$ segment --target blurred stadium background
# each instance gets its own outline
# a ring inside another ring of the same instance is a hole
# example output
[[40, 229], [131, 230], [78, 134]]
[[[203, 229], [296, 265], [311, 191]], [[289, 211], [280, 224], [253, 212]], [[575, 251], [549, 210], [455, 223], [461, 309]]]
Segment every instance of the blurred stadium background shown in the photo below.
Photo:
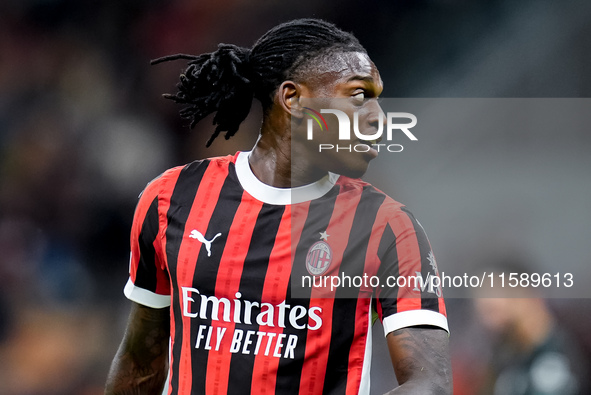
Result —
[[[172, 104], [160, 97], [173, 89], [183, 62], [149, 66], [149, 60], [175, 52], [198, 53], [213, 51], [219, 41], [248, 46], [270, 27], [288, 19], [311, 16], [325, 18], [356, 34], [380, 69], [385, 85], [384, 97], [590, 97], [591, 86], [591, 2], [571, 0], [388, 0], [321, 2], [302, 0], [294, 2], [227, 0], [206, 3], [197, 1], [113, 0], [3, 0], [0, 7], [0, 393], [18, 395], [101, 394], [108, 367], [121, 338], [129, 306], [121, 291], [127, 279], [129, 229], [137, 196], [147, 182], [166, 168], [206, 156], [231, 153], [252, 147], [257, 128], [256, 110], [231, 141], [217, 140], [208, 151], [203, 146], [212, 128], [206, 121], [190, 132]], [[510, 143], [515, 156], [483, 159], [464, 153], [452, 163], [432, 153], [410, 168], [380, 161], [395, 186], [394, 197], [408, 204], [426, 227], [441, 267], [462, 270], [477, 262], [494, 260], [511, 252], [545, 268], [572, 262], [584, 269], [581, 283], [591, 280], [588, 242], [591, 217], [590, 135], [559, 130], [555, 136], [524, 135], [492, 141], [501, 153]], [[494, 344], [484, 332], [469, 300], [448, 300], [456, 394], [476, 394]], [[591, 348], [591, 304], [588, 299], [550, 300], [557, 322], [570, 332], [588, 358]], [[382, 342], [377, 342], [373, 379], [374, 393], [379, 394], [395, 383]], [[567, 147], [545, 161], [549, 145], [564, 135]], [[471, 135], [472, 147], [491, 143], [490, 136]], [[547, 165], [514, 171], [535, 158]]]

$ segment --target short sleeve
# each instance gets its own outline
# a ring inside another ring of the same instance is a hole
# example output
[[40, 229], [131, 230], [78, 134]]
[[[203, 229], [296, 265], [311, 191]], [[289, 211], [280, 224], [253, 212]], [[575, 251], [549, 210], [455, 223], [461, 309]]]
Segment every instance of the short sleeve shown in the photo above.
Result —
[[382, 286], [376, 293], [376, 305], [378, 314], [383, 324], [385, 334], [406, 327], [422, 325], [426, 325], [439, 327], [449, 332], [444, 301], [439, 281], [431, 280], [439, 276], [439, 272], [432, 249], [422, 226], [406, 208], [402, 206], [396, 210], [386, 224], [380, 242], [378, 252], [380, 263], [378, 274]]
[[124, 289], [125, 296], [135, 302], [154, 308], [163, 308], [170, 305], [170, 279], [162, 252], [159, 201], [159, 193], [161, 178], [157, 178], [146, 187], [140, 196], [135, 212], [131, 232], [130, 242], [131, 246], [129, 274], [129, 279]]

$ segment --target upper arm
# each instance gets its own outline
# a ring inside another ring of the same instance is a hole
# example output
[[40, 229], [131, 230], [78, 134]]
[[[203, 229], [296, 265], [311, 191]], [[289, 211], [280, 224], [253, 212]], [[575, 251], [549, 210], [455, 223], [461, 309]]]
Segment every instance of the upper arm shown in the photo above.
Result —
[[141, 359], [150, 360], [168, 353], [168, 346], [170, 334], [170, 312], [169, 308], [153, 308], [133, 302], [122, 345], [128, 353]]
[[170, 306], [170, 290], [171, 284], [162, 243], [163, 234], [166, 230], [166, 225], [163, 221], [162, 212], [166, 209], [167, 195], [163, 192], [168, 176], [166, 172], [164, 175], [149, 183], [140, 196], [135, 212], [131, 231], [130, 246], [129, 279], [124, 290], [126, 296], [133, 301], [156, 309]]
[[427, 325], [440, 327], [447, 330], [446, 310], [441, 288], [433, 279], [439, 276], [437, 264], [427, 236], [423, 228], [413, 215], [403, 207], [395, 211], [384, 228], [380, 241], [377, 254], [380, 263], [377, 272], [381, 284], [387, 285], [376, 288], [376, 308], [384, 325], [385, 333], [411, 326]]
[[106, 387], [106, 394], [133, 393], [139, 391], [145, 393], [157, 393], [162, 390], [166, 379], [168, 364], [168, 354], [170, 331], [170, 313], [168, 308], [156, 309], [133, 302], [125, 334], [111, 367]]
[[424, 326], [426, 327], [409, 327], [390, 332], [386, 337], [390, 355], [397, 379], [400, 386], [391, 392], [392, 394], [405, 393], [438, 394], [452, 394], [452, 380], [448, 333], [444, 329]]
[[400, 386], [391, 393], [436, 394], [452, 394], [451, 366], [448, 345], [448, 328], [445, 305], [440, 287], [434, 285], [431, 279], [439, 275], [437, 265], [428, 239], [422, 226], [405, 207], [394, 210], [384, 229], [378, 250], [380, 262], [378, 273], [382, 283], [388, 284], [390, 280], [395, 278], [396, 282], [390, 286], [379, 288], [376, 293], [376, 307], [384, 328], [391, 359]]

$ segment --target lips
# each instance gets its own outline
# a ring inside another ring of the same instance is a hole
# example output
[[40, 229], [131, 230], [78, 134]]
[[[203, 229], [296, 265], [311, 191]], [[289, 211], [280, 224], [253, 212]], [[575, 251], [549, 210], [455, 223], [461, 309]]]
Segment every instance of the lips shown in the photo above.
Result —
[[359, 139], [355, 140], [362, 144], [372, 145], [376, 145], [377, 144], [381, 141], [381, 136], [380, 138], [371, 140], [363, 140]]
[[[382, 140], [382, 136], [381, 134], [378, 138], [370, 140], [363, 140], [359, 139], [360, 142], [365, 144], [374, 145], [380, 143]], [[375, 134], [378, 131], [376, 130], [369, 130], [367, 131], [372, 133], [367, 133], [367, 135]]]

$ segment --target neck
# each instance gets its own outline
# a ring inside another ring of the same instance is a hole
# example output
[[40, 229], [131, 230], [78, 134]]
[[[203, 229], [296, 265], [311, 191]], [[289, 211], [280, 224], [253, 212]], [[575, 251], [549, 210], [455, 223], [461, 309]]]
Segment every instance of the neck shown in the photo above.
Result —
[[290, 188], [310, 184], [324, 177], [327, 173], [310, 164], [306, 159], [307, 157], [296, 143], [292, 144], [290, 129], [291, 125], [285, 122], [277, 122], [273, 123], [265, 121], [262, 126], [260, 135], [250, 156], [249, 163], [254, 174], [260, 181], [268, 185], [279, 188]]

